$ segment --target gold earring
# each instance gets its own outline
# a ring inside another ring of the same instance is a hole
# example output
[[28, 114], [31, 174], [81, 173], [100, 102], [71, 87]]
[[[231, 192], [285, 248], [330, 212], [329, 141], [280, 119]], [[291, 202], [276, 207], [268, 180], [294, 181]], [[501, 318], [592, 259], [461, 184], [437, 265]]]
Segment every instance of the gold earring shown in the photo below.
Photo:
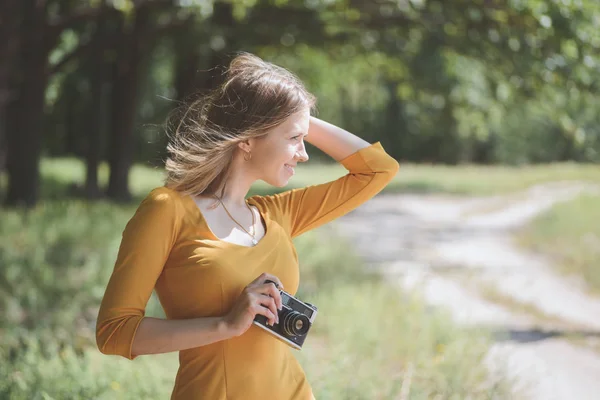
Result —
[[[249, 151], [246, 153], [244, 153], [244, 160], [246, 161], [250, 161], [251, 159], [251, 152]], [[248, 155], [248, 158], [245, 156]]]

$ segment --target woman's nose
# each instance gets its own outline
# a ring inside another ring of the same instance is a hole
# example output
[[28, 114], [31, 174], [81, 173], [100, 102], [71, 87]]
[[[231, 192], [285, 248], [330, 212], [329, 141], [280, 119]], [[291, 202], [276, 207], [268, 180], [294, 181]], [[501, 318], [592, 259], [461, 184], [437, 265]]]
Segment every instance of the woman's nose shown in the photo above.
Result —
[[296, 159], [300, 162], [305, 162], [309, 160], [309, 157], [306, 151], [304, 144], [300, 144], [299, 148], [296, 153]]

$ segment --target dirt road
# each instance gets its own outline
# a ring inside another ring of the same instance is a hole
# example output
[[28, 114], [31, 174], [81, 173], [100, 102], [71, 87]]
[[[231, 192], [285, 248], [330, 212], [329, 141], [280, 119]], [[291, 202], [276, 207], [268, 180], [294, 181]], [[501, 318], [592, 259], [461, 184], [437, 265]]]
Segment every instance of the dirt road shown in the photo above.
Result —
[[527, 399], [560, 400], [600, 399], [600, 298], [589, 294], [582, 282], [558, 275], [547, 258], [522, 250], [512, 241], [514, 231], [554, 204], [571, 199], [586, 191], [599, 192], [597, 187], [581, 183], [568, 182], [541, 185], [513, 195], [481, 198], [428, 195], [379, 195], [353, 212], [337, 220], [333, 225], [340, 235], [350, 238], [369, 266], [380, 269], [389, 279], [407, 289], [421, 291], [429, 303], [448, 308], [459, 323], [489, 326], [498, 339], [489, 352], [488, 367], [518, 380], [515, 390]]

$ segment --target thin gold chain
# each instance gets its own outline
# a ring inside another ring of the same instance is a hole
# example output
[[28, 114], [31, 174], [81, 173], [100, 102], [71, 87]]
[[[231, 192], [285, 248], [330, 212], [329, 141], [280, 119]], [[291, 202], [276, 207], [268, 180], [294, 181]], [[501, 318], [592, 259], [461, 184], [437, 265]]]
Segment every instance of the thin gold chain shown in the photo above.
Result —
[[253, 239], [253, 243], [256, 244], [257, 242], [255, 237], [255, 217], [254, 213], [247, 203], [247, 201], [244, 202], [251, 213], [252, 217], [252, 230], [254, 233], [251, 233], [244, 228], [235, 218], [231, 215], [226, 207], [219, 197], [215, 195], [215, 196], [222, 206], [230, 218]]

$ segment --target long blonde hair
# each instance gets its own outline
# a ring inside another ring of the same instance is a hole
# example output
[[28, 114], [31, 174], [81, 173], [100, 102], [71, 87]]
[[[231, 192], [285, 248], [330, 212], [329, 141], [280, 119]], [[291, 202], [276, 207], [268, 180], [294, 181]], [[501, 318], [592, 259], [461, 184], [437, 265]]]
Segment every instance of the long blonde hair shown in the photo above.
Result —
[[281, 124], [291, 115], [307, 108], [313, 111], [316, 104], [316, 99], [296, 76], [287, 70], [246, 52], [238, 52], [227, 69], [224, 81], [219, 87], [184, 104], [173, 111], [167, 121], [167, 131], [170, 141], [167, 147], [169, 155], [166, 161], [167, 176], [165, 182], [166, 186], [188, 195], [209, 195], [219, 193], [224, 189], [237, 144], [250, 138], [258, 138], [267, 134], [269, 130]]

